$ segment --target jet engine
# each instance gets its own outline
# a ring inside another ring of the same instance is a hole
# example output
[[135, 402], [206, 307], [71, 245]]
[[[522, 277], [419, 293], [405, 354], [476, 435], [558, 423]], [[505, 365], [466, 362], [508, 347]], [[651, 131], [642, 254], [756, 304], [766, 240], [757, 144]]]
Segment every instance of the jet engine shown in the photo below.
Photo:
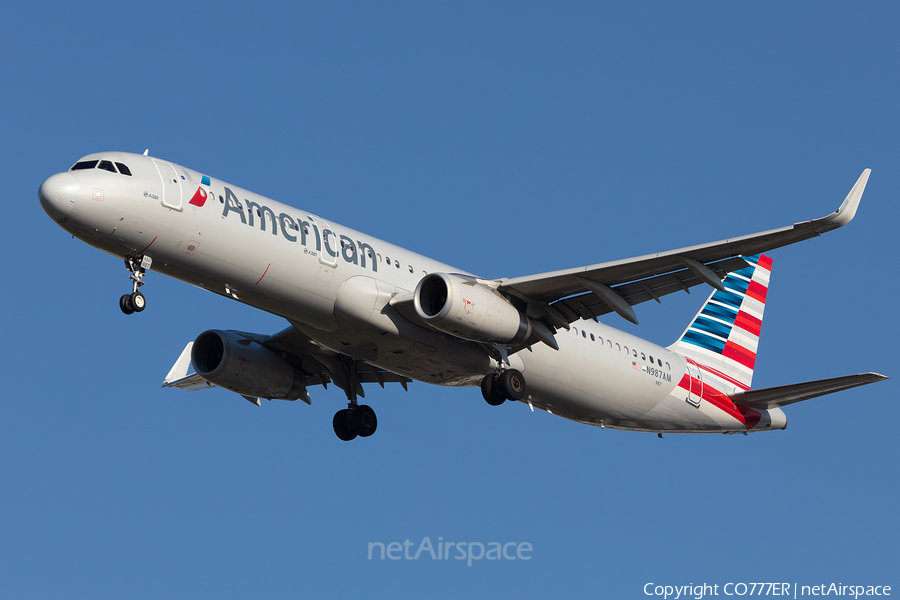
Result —
[[414, 293], [414, 305], [418, 316], [432, 327], [461, 338], [481, 342], [493, 342], [514, 345], [524, 343], [533, 334], [530, 320], [497, 291], [479, 283], [472, 277], [441, 273], [432, 273], [420, 280]]
[[191, 360], [197, 373], [213, 384], [246, 396], [274, 399], [295, 400], [304, 393], [303, 378], [287, 361], [254, 340], [245, 338], [231, 331], [209, 330], [199, 335], [195, 341], [191, 353]]

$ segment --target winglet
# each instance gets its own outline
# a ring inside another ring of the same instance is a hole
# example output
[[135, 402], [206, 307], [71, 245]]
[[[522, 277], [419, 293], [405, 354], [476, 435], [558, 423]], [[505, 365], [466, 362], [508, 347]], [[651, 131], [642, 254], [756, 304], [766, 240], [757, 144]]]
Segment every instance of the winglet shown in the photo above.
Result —
[[872, 169], [866, 168], [862, 173], [853, 187], [837, 211], [822, 219], [837, 228], [846, 225], [854, 218]]
[[187, 344], [178, 359], [164, 379], [163, 387], [170, 387], [174, 383], [186, 377], [191, 363], [191, 353], [193, 341]]

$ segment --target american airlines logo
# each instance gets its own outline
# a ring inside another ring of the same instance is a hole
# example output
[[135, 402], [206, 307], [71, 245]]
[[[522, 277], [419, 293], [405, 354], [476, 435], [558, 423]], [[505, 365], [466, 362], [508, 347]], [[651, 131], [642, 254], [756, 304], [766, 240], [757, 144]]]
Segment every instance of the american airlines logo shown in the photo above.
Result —
[[[276, 215], [271, 208], [245, 199], [242, 204], [230, 188], [226, 187], [222, 217], [227, 218], [230, 213], [236, 213], [244, 225], [254, 227], [258, 217], [260, 230], [267, 231], [267, 223], [271, 224], [270, 228], [273, 235], [280, 235], [289, 242], [301, 244], [309, 253], [314, 252], [308, 247], [314, 242], [315, 252], [323, 252], [335, 259], [339, 256], [347, 263], [367, 268], [367, 258], [373, 272], [378, 271], [375, 249], [369, 244], [359, 241], [355, 241], [344, 235], [339, 235], [329, 229], [320, 230], [317, 223], [294, 217], [284, 212]], [[315, 234], [313, 239], [309, 233]], [[201, 201], [205, 203], [205, 196]], [[192, 198], [191, 204], [195, 204]]]
[[206, 191], [203, 187], [199, 187], [195, 193], [192, 198], [188, 203], [199, 207], [203, 207], [207, 199], [208, 195]]

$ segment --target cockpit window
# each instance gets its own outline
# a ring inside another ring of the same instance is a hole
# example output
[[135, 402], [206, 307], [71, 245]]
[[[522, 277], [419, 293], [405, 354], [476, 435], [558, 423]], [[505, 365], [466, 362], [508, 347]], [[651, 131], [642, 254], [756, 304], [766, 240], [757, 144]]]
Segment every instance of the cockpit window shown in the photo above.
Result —
[[[89, 160], [78, 162], [70, 168], [70, 171], [79, 170], [84, 170], [97, 168], [114, 173], [120, 173], [127, 176], [132, 176], [132, 173], [128, 167], [122, 163], [116, 162], [114, 167], [112, 161], [108, 160]], [[118, 166], [118, 172], [116, 169]]]
[[113, 173], [117, 173], [117, 172], [111, 161], [105, 160], [101, 160], [98, 166], [99, 169], [105, 170]]

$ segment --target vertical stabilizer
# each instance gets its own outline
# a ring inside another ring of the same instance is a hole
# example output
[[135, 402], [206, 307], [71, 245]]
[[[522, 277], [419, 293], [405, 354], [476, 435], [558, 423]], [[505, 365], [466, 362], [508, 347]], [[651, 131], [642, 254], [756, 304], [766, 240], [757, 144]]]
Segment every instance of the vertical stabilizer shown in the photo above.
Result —
[[723, 385], [717, 389], [748, 390], [751, 384], [772, 264], [772, 260], [764, 255], [741, 257], [750, 265], [743, 269], [729, 273], [723, 281], [725, 291], [714, 291], [678, 341], [668, 348], [694, 361], [707, 373], [704, 378], [711, 376], [719, 378]]

